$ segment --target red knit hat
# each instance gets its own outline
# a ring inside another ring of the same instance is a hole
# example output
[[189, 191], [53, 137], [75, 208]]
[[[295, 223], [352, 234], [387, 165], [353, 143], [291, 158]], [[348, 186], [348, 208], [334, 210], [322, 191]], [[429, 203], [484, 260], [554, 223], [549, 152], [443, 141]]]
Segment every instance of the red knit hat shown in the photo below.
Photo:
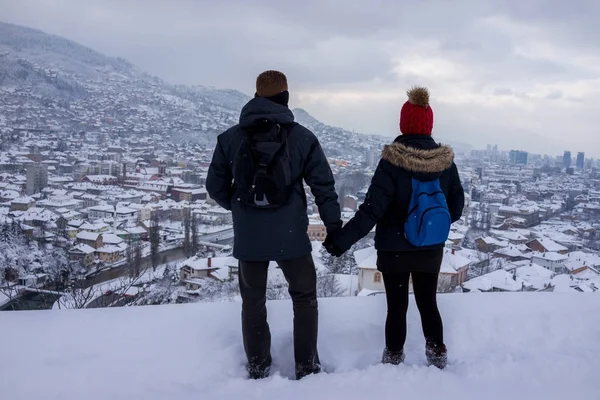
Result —
[[404, 135], [414, 134], [431, 135], [433, 127], [433, 122], [434, 118], [432, 109], [429, 105], [429, 90], [423, 87], [414, 87], [407, 91], [408, 100], [402, 107], [400, 115], [400, 130]]

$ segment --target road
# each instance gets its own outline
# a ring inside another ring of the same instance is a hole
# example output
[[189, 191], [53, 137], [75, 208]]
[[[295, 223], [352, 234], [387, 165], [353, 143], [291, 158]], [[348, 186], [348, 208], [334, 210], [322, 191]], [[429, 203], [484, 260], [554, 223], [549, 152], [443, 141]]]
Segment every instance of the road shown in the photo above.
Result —
[[200, 236], [199, 240], [205, 242], [211, 242], [219, 244], [231, 244], [228, 242], [232, 242], [234, 237], [233, 228], [229, 228], [218, 232], [210, 233]]

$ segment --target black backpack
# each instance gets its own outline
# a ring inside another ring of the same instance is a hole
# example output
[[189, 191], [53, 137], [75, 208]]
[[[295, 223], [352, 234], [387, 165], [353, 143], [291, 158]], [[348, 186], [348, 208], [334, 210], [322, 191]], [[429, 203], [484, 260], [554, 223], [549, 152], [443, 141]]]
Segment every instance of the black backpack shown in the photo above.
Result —
[[255, 127], [242, 130], [243, 136], [234, 159], [233, 170], [235, 197], [245, 205], [250, 207], [263, 209], [276, 208], [286, 204], [292, 192], [295, 183], [292, 179], [291, 172], [291, 162], [288, 150], [287, 139], [290, 132], [298, 123], [282, 125], [270, 120], [260, 120]]

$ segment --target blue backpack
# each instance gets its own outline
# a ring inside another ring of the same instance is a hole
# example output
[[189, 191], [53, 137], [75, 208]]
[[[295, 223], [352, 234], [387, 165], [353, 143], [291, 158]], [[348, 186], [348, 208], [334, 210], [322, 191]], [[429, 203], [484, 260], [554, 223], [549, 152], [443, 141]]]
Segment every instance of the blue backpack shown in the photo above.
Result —
[[422, 181], [412, 178], [412, 195], [406, 221], [404, 226], [406, 239], [414, 246], [421, 247], [444, 244], [448, 238], [451, 224], [451, 218], [445, 195], [441, 189], [440, 183], [439, 179], [428, 181]]

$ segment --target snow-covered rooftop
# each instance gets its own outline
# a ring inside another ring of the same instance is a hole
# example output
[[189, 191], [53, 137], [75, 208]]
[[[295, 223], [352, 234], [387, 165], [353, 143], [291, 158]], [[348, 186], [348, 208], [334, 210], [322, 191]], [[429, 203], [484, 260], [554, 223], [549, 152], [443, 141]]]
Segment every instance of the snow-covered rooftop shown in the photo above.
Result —
[[460, 269], [469, 265], [471, 262], [468, 258], [461, 255], [457, 252], [452, 253], [452, 250], [445, 248], [442, 263], [440, 271], [441, 273], [452, 274], [456, 273]]
[[181, 267], [189, 267], [194, 270], [200, 270], [215, 269], [238, 265], [238, 261], [232, 257], [225, 257], [203, 258], [194, 256], [186, 260], [181, 263]]
[[563, 261], [569, 258], [568, 257], [567, 255], [553, 252], [547, 252], [545, 253], [536, 253], [532, 254], [532, 259], [535, 263], [535, 260], [546, 260], [558, 262], [559, 261]]
[[554, 275], [552, 271], [536, 264], [528, 265], [516, 268], [516, 273], [517, 277], [521, 278], [526, 282], [526, 286], [530, 286], [536, 289], [540, 290], [546, 287], [550, 280]]
[[568, 251], [567, 247], [563, 246], [548, 238], [537, 238], [538, 242], [548, 251], [551, 252], [555, 252]]
[[76, 236], [77, 239], [79, 240], [96, 241], [100, 235], [99, 233], [84, 231], [80, 231]]
[[90, 254], [95, 252], [94, 248], [86, 244], [82, 243], [77, 243], [69, 250], [75, 253], [76, 252], [80, 252], [84, 254]]
[[367, 247], [367, 248], [355, 251], [353, 254], [358, 267], [364, 269], [377, 269], [377, 250], [373, 247]]
[[505, 291], [521, 291], [525, 283], [522, 279], [515, 275], [502, 269], [500, 269], [490, 273], [480, 276], [465, 282], [464, 287], [471, 291], [488, 291], [495, 289]]

